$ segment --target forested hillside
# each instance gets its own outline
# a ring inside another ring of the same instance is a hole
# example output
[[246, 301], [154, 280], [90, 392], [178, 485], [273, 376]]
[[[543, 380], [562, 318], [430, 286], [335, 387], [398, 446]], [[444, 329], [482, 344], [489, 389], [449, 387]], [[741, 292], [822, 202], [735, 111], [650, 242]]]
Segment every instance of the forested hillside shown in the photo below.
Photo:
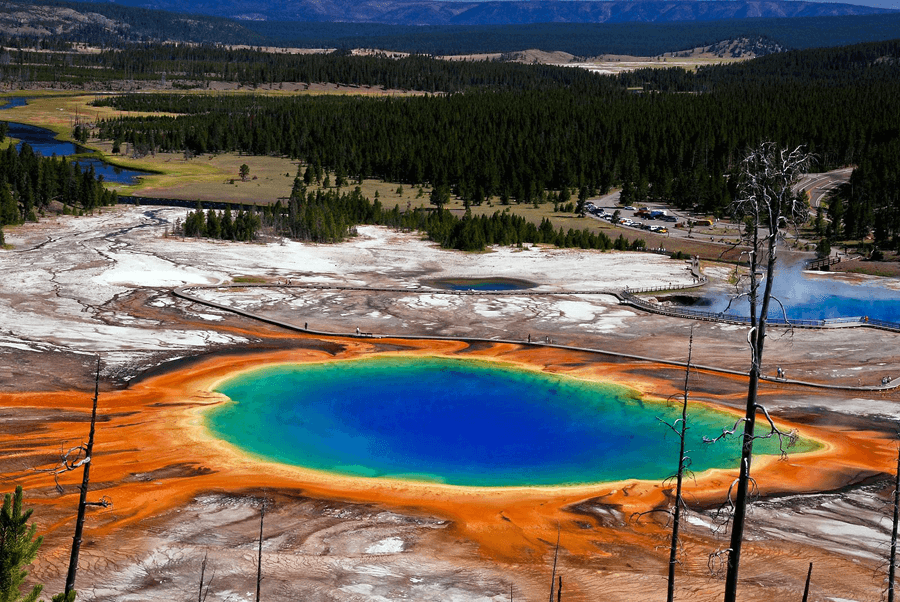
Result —
[[[527, 76], [513, 78], [515, 91], [474, 89], [462, 93], [414, 98], [304, 97], [161, 95], [127, 95], [97, 101], [120, 109], [180, 113], [181, 117], [124, 117], [100, 123], [97, 133], [103, 138], [161, 150], [204, 152], [238, 151], [247, 153], [285, 155], [331, 171], [344, 178], [375, 177], [390, 181], [448, 187], [465, 200], [477, 204], [492, 196], [502, 203], [529, 202], [545, 198], [545, 191], [604, 191], [621, 184], [624, 199], [631, 203], [660, 199], [721, 215], [732, 197], [728, 177], [747, 148], [767, 139], [785, 146], [803, 145], [817, 156], [819, 170], [854, 164], [865, 165], [882, 155], [885, 143], [897, 137], [900, 108], [900, 44], [895, 42], [840, 49], [786, 53], [734, 66], [705, 68], [694, 74], [677, 68], [615, 77], [591, 75], [553, 81], [537, 75], [547, 68], [533, 67], [540, 83], [532, 89]], [[888, 238], [897, 234], [899, 206], [878, 213]], [[632, 94], [626, 88], [639, 81], [647, 92]], [[529, 66], [517, 66], [509, 73], [527, 73]]]
[[698, 22], [656, 23], [547, 23], [523, 25], [465, 26], [392, 26], [346, 23], [309, 23], [258, 21], [246, 22], [245, 26], [281, 45], [314, 48], [371, 48], [438, 55], [514, 52], [534, 48], [550, 51], [562, 51], [583, 57], [611, 54], [651, 56], [712, 45], [723, 40], [762, 38], [787, 49], [802, 49], [844, 45], [893, 39], [900, 30], [900, 13], [878, 15], [789, 18], [761, 18]]
[[248, 85], [273, 84], [284, 82], [326, 82], [350, 85], [380, 86], [384, 88], [433, 92], [454, 92], [472, 88], [507, 89], [539, 89], [575, 87], [585, 92], [612, 85], [584, 70], [546, 65], [528, 65], [483, 61], [444, 61], [418, 55], [397, 59], [380, 56], [351, 56], [345, 52], [326, 54], [289, 54], [206, 46], [145, 44], [129, 46], [121, 50], [108, 50], [95, 54], [48, 53], [24, 50], [5, 52], [0, 67], [0, 80], [13, 84], [36, 81], [83, 85], [89, 83], [129, 80], [136, 81], [158, 81], [167, 77], [177, 82], [180, 87], [204, 87], [210, 81], [236, 82]]
[[137, 43], [149, 41], [186, 41], [198, 43], [259, 44], [265, 41], [265, 37], [228, 18], [203, 15], [192, 15], [124, 6], [109, 2], [83, 3], [52, 0], [1, 0], [0, 5], [0, 36], [9, 38], [6, 45], [24, 45], [34, 47], [59, 47], [60, 43], [80, 42], [101, 46], [119, 46], [126, 43]]
[[143, 151], [237, 152], [291, 157], [346, 182], [369, 177], [448, 190], [473, 205], [492, 199], [503, 204], [536, 202], [592, 194], [621, 185], [624, 200], [633, 204], [654, 198], [722, 216], [733, 194], [730, 176], [745, 150], [765, 139], [786, 146], [803, 145], [816, 156], [818, 170], [858, 164], [853, 186], [842, 198], [831, 234], [861, 234], [874, 227], [880, 246], [897, 246], [900, 221], [894, 174], [900, 173], [897, 145], [900, 109], [900, 40], [847, 47], [785, 52], [746, 62], [698, 69], [654, 69], [608, 77], [573, 68], [491, 62], [449, 62], [418, 56], [401, 59], [350, 56], [342, 52], [301, 56], [209, 47], [150, 45], [78, 57], [70, 67], [50, 64], [68, 55], [50, 54], [43, 67], [32, 62], [43, 53], [12, 52], [2, 77], [15, 77], [17, 70], [57, 77], [87, 77], [89, 72], [148, 79], [175, 73], [203, 82], [215, 79], [255, 83], [326, 82], [429, 91], [434, 95], [393, 98], [345, 96], [189, 94], [135, 94], [104, 98], [96, 102], [126, 111], [180, 113], [180, 117], [121, 117], [96, 124], [94, 135]]

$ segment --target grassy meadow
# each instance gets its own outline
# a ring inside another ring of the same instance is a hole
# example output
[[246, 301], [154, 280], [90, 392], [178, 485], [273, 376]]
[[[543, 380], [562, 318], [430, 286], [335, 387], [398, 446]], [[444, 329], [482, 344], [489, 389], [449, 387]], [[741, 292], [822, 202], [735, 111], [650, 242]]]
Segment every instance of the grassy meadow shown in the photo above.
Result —
[[[300, 162], [277, 156], [253, 156], [234, 153], [205, 154], [188, 158], [182, 153], [159, 153], [135, 159], [128, 156], [129, 144], [123, 144], [121, 154], [112, 154], [112, 142], [90, 139], [85, 145], [109, 163], [123, 167], [153, 172], [134, 185], [108, 183], [108, 187], [126, 195], [206, 201], [219, 201], [252, 205], [272, 204], [289, 197], [295, 176], [306, 167]], [[593, 232], [603, 232], [614, 239], [621, 234], [628, 240], [643, 238], [649, 247], [659, 247], [709, 256], [722, 250], [695, 240], [687, 240], [614, 226], [608, 222], [567, 213], [555, 212], [553, 203], [514, 203], [502, 206], [498, 197], [470, 209], [474, 215], [490, 215], [497, 211], [509, 211], [537, 224], [547, 217], [556, 229], [586, 229]], [[2, 115], [4, 119], [45, 127], [58, 133], [61, 140], [73, 141], [72, 131], [77, 120], [92, 122], [125, 114], [111, 107], [95, 107], [90, 104], [98, 95], [81, 92], [31, 92], [14, 94], [31, 98], [26, 106], [10, 109]], [[398, 204], [401, 209], [428, 207], [431, 188], [364, 178], [361, 184], [351, 180], [347, 187], [359, 186], [365, 197], [379, 200], [388, 210]], [[271, 95], [338, 93], [348, 92], [316, 90], [308, 91], [271, 91]], [[461, 200], [453, 199], [445, 207], [460, 216], [466, 211]], [[250, 172], [247, 181], [240, 180], [239, 171], [241, 164], [248, 165]], [[261, 93], [249, 91], [217, 92], [223, 94]], [[329, 178], [334, 183], [334, 173]]]

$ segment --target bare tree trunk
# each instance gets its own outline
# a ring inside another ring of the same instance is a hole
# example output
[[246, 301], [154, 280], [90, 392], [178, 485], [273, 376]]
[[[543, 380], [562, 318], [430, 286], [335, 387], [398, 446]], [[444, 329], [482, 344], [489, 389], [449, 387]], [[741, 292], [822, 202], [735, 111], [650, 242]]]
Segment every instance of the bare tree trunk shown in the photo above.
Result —
[[893, 506], [893, 511], [892, 532], [890, 553], [888, 583], [888, 589], [887, 602], [894, 602], [894, 591], [897, 543], [898, 527], [898, 518], [900, 518], [900, 450], [898, 450], [898, 454], [897, 471], [895, 477], [895, 482]]
[[558, 578], [557, 597], [557, 602], [561, 602], [562, 598], [562, 579], [561, 574]]
[[558, 523], [557, 535], [557, 539], [555, 551], [553, 567], [551, 577], [551, 584], [549, 598], [549, 602], [553, 602], [554, 584], [555, 584], [558, 556], [560, 540], [560, 527]]
[[79, 554], [83, 531], [87, 502], [87, 495], [90, 478], [90, 468], [93, 462], [93, 448], [99, 391], [100, 359], [98, 355], [95, 382], [95, 390], [88, 442], [85, 451], [85, 457], [82, 483], [80, 489], [80, 495], [74, 535], [64, 593], [67, 598], [75, 588], [75, 584]]
[[679, 535], [682, 505], [682, 490], [685, 465], [685, 440], [687, 424], [688, 391], [692, 348], [693, 332], [692, 330], [689, 343], [689, 351], [685, 378], [680, 433], [679, 460], [676, 481], [675, 506], [673, 514], [673, 526], [669, 558], [668, 577], [668, 587], [667, 602], [674, 602], [675, 568], [679, 543]]
[[[768, 255], [766, 262], [766, 279], [758, 316], [755, 311], [759, 285], [756, 274], [759, 263], [756, 249], [751, 256], [751, 330], [748, 338], [751, 345], [751, 364], [742, 445], [742, 452], [739, 470], [738, 488], [734, 502], [734, 512], [726, 577], [725, 602], [735, 602], [742, 542], [745, 523], [747, 502], [750, 486], [750, 475], [759, 383], [767, 318], [776, 261], [775, 251], [776, 235], [769, 234], [767, 247]], [[777, 223], [772, 231], [777, 231]], [[755, 235], [754, 242], [758, 242]]]
[[[776, 267], [776, 251], [780, 226], [808, 218], [807, 209], [793, 200], [791, 186], [808, 167], [810, 157], [798, 147], [792, 151], [780, 150], [772, 143], [764, 143], [745, 158], [743, 172], [745, 180], [741, 185], [742, 199], [737, 203], [743, 205], [742, 213], [752, 219], [750, 238], [750, 288], [749, 295], [751, 328], [747, 338], [751, 348], [751, 362], [737, 490], [733, 503], [734, 511], [726, 575], [725, 602], [735, 602], [747, 505], [751, 484], [750, 474], [756, 415], [760, 408], [757, 403], [758, 390], [766, 331], [766, 326]], [[765, 261], [764, 289], [760, 297], [757, 269]], [[760, 229], [766, 229], [765, 236], [760, 240]]]
[[256, 602], [260, 602], [260, 595], [262, 576], [261, 566], [262, 558], [263, 536], [263, 526], [265, 511], [265, 501], [263, 501], [260, 512], [260, 528], [258, 554], [258, 567], [256, 585]]
[[805, 586], [802, 602], [807, 602], [809, 593], [813, 564], [814, 563], [810, 562], [807, 576]]
[[205, 575], [205, 571], [207, 564], [207, 554], [205, 554], [204, 558], [201, 565], [200, 585], [199, 589], [198, 598], [198, 602], [203, 602], [203, 588]]

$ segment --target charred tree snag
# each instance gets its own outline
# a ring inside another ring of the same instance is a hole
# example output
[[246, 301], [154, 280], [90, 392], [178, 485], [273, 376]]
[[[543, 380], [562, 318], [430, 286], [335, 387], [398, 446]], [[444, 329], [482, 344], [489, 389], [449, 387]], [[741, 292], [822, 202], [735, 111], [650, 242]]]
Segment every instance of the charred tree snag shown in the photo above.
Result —
[[669, 426], [679, 435], [679, 458], [676, 476], [676, 487], [673, 512], [673, 525], [670, 549], [667, 588], [667, 602], [674, 602], [675, 567], [678, 562], [679, 536], [682, 509], [685, 505], [682, 494], [683, 479], [686, 468], [689, 464], [689, 460], [686, 456], [685, 444], [686, 432], [688, 428], [687, 423], [688, 394], [689, 388], [690, 367], [692, 356], [693, 329], [692, 328], [689, 344], [688, 357], [685, 376], [681, 418]]
[[[792, 187], [808, 169], [812, 157], [801, 148], [781, 149], [773, 142], [765, 142], [749, 152], [742, 161], [737, 197], [731, 207], [734, 217], [746, 224], [743, 241], [749, 248], [749, 288], [734, 299], [745, 297], [749, 300], [751, 327], [747, 337], [751, 353], [748, 392], [745, 416], [738, 421], [731, 430], [725, 429], [714, 441], [736, 433], [743, 421], [742, 446], [738, 477], [729, 489], [727, 502], [732, 512], [730, 546], [727, 550], [725, 602], [735, 602], [748, 497], [754, 484], [751, 475], [753, 442], [756, 438], [778, 436], [782, 453], [796, 441], [796, 432], [784, 433], [777, 428], [765, 408], [757, 404], [758, 386], [761, 373], [768, 312], [773, 299], [780, 304], [772, 294], [780, 230], [806, 221], [809, 217], [806, 202], [795, 194]], [[771, 427], [767, 435], [755, 435], [756, 416], [762, 414]], [[737, 489], [732, 499], [735, 484]]]

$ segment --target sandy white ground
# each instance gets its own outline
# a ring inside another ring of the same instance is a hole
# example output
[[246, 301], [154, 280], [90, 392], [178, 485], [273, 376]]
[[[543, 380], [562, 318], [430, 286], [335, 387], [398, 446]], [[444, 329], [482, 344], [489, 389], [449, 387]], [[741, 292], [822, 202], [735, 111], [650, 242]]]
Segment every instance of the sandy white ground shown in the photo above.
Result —
[[[247, 339], [213, 330], [180, 328], [161, 321], [130, 315], [117, 302], [138, 290], [159, 293], [147, 305], [162, 307], [174, 302], [167, 295], [175, 286], [228, 284], [237, 275], [303, 283], [419, 288], [425, 278], [498, 277], [524, 278], [541, 284], [537, 290], [603, 290], [691, 281], [684, 264], [658, 255], [535, 248], [522, 249], [502, 248], [481, 254], [466, 254], [442, 249], [414, 234], [404, 234], [380, 227], [360, 227], [358, 237], [338, 245], [315, 245], [288, 241], [266, 244], [244, 244], [166, 237], [176, 219], [184, 217], [184, 209], [122, 207], [95, 216], [57, 218], [8, 230], [6, 237], [14, 249], [0, 253], [0, 354], [4, 349], [43, 351], [49, 347], [84, 354], [103, 353], [112, 362], [134, 361], [154, 352], [187, 353], [215, 346], [239, 344]], [[566, 299], [480, 301], [474, 309], [475, 316], [486, 319], [523, 311], [535, 312], [562, 325], [573, 324], [604, 330], [615, 327], [622, 310], [613, 308], [614, 297]], [[277, 291], [252, 291], [231, 297], [236, 305], [245, 307], [290, 306], [296, 309], [322, 301], [307, 295], [286, 295]], [[396, 303], [413, 311], [441, 309], [450, 316], [461, 308], [457, 300], [425, 294], [399, 299]], [[187, 315], [210, 322], [221, 321], [222, 315], [206, 308], [183, 307]], [[337, 307], [345, 303], [341, 294], [325, 293]], [[369, 318], [379, 318], [379, 312], [368, 312]], [[610, 320], [598, 324], [600, 315]]]
[[[622, 306], [609, 294], [588, 295], [579, 293], [692, 282], [686, 263], [656, 255], [535, 248], [501, 248], [477, 255], [443, 250], [415, 234], [362, 226], [357, 237], [339, 245], [314, 245], [285, 241], [262, 245], [169, 238], [174, 220], [184, 217], [184, 209], [119, 207], [101, 215], [80, 218], [62, 217], [6, 230], [6, 239], [14, 249], [0, 252], [0, 388], [17, 374], [29, 374], [34, 389], [67, 357], [90, 359], [100, 352], [106, 374], [127, 379], [160, 362], [221, 347], [239, 347], [252, 342], [250, 335], [236, 334], [224, 326], [236, 324], [233, 314], [172, 298], [171, 288], [187, 285], [225, 285], [238, 276], [255, 276], [273, 282], [401, 288], [409, 291], [380, 295], [348, 291], [305, 291], [283, 286], [203, 291], [210, 299], [301, 323], [311, 319], [324, 329], [352, 331], [357, 324], [372, 330], [514, 338], [534, 334], [665, 359], [684, 360], [688, 335], [695, 333], [695, 362], [739, 369], [746, 365], [746, 327], [653, 316]], [[348, 516], [330, 516], [326, 507], [311, 508], [273, 520], [287, 549], [297, 531], [307, 528], [310, 535], [290, 553], [268, 555], [282, 573], [311, 579], [324, 600], [393, 600], [398, 590], [417, 600], [508, 600], [506, 585], [497, 569], [481, 567], [469, 548], [440, 546], [449, 557], [435, 557], [434, 547], [419, 543], [447, 526], [442, 522], [406, 518], [398, 527], [391, 516], [369, 515], [366, 509], [341, 508]], [[145, 528], [155, 551], [131, 550], [118, 565], [103, 569], [101, 557], [92, 569], [103, 576], [89, 592], [97, 600], [169, 599], [194, 587], [201, 551], [212, 546], [223, 586], [217, 599], [248, 600], [244, 565], [253, 564], [257, 514], [249, 497], [213, 496], [176, 511]], [[756, 509], [753, 537], [802, 550], [814, 549], [874, 565], [888, 529], [873, 485], [870, 489], [770, 500]], [[789, 362], [790, 376], [876, 383], [883, 373], [900, 373], [896, 334], [857, 329], [770, 334], [766, 358], [773, 363]], [[771, 409], [892, 421], [900, 415], [894, 400], [855, 394], [828, 397], [792, 391], [770, 399]], [[504, 277], [529, 280], [555, 296], [461, 296], [418, 290], [432, 279]], [[635, 592], [660, 591], [657, 583], [640, 570], [606, 575], [592, 569], [583, 581], [597, 580], [596, 591], [624, 591], [617, 599], [642, 599]], [[598, 506], [590, 511], [619, 526], [626, 521], [612, 509]], [[723, 285], [732, 271], [726, 267], [705, 270]], [[699, 532], [710, 524], [709, 514], [697, 513], [691, 519]], [[301, 599], [286, 579], [283, 599]], [[698, 379], [698, 398], [715, 382]], [[33, 356], [44, 359], [21, 367], [17, 364]], [[34, 366], [43, 362], [46, 371], [34, 377]]]

